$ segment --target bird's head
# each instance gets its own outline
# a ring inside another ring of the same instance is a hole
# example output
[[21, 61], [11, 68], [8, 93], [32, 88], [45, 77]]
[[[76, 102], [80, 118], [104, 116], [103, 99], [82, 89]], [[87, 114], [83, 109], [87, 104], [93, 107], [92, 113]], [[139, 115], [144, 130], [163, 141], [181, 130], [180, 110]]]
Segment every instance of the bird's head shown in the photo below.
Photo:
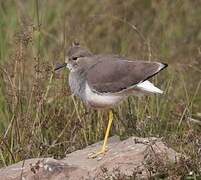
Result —
[[74, 42], [70, 48], [68, 50], [66, 55], [65, 62], [64, 64], [60, 65], [54, 69], [56, 70], [60, 69], [66, 66], [67, 66], [67, 68], [71, 71], [72, 71], [77, 68], [77, 64], [78, 65], [80, 60], [82, 59], [80, 58], [91, 56], [92, 54], [88, 49], [84, 48], [81, 47], [79, 43], [75, 42]]

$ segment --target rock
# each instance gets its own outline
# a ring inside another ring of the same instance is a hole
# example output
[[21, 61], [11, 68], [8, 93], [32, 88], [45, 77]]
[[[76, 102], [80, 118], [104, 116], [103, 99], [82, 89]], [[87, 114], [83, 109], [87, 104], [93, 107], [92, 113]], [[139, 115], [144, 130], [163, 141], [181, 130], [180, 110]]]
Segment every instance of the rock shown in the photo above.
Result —
[[152, 176], [156, 176], [158, 172], [158, 168], [166, 167], [166, 164], [172, 163], [176, 163], [181, 156], [181, 155], [165, 145], [159, 138], [146, 138], [130, 137], [129, 139], [122, 141], [116, 136], [109, 138], [108, 148], [109, 148], [106, 154], [94, 159], [89, 159], [88, 156], [91, 152], [95, 152], [99, 148], [102, 146], [102, 142], [97, 143], [87, 147], [85, 149], [76, 151], [69, 154], [65, 158], [61, 160], [57, 160], [50, 158], [38, 158], [25, 160], [5, 168], [0, 169], [0, 180], [16, 180], [20, 179], [25, 180], [33, 180], [37, 179], [44, 180], [77, 180], [84, 179], [88, 180], [93, 179], [128, 179], [132, 177], [139, 179], [146, 179]]

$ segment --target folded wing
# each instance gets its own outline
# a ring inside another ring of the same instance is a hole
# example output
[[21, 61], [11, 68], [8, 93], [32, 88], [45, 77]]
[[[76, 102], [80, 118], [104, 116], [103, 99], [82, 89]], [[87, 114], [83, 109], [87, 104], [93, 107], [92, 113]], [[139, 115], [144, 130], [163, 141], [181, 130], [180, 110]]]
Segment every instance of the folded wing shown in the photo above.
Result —
[[156, 74], [166, 67], [168, 65], [161, 63], [157, 62], [137, 61], [132, 61], [120, 59], [114, 59], [116, 60], [111, 60], [105, 61], [107, 60], [100, 61], [94, 66], [89, 69], [87, 73], [87, 78], [89, 86], [94, 90], [101, 93], [116, 93], [136, 85], [139, 83], [144, 81], [148, 79]]

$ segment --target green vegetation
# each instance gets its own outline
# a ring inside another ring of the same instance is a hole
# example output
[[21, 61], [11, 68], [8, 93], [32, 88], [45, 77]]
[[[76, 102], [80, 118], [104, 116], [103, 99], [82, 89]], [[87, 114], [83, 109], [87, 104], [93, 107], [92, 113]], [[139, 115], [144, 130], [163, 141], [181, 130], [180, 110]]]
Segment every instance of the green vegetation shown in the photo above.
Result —
[[189, 157], [178, 169], [182, 169], [178, 177], [185, 176], [194, 179], [201, 174], [201, 66], [201, 25], [200, 21], [201, 15], [201, 1], [179, 1], [135, 0], [126, 1], [116, 0], [104, 0], [100, 1], [88, 0], [62, 0], [58, 1], [52, 0], [32, 0], [26, 1], [0, 0], [0, 126], [0, 165], [5, 166], [27, 158], [53, 156], [60, 159], [67, 153], [86, 146], [103, 138], [107, 122], [107, 111], [98, 111], [87, 109], [78, 98], [73, 99], [70, 95], [70, 91], [67, 82], [68, 70], [53, 74], [52, 70], [56, 63], [63, 62], [65, 51], [74, 39], [78, 39], [82, 45], [87, 47], [95, 53], [114, 53], [138, 59], [157, 60], [168, 63], [169, 67], [153, 80], [161, 89], [165, 90], [165, 94], [161, 96], [154, 96], [139, 98], [131, 97], [126, 101], [114, 108], [115, 118], [111, 134], [117, 134], [124, 138], [133, 135], [162, 137], [169, 146]]

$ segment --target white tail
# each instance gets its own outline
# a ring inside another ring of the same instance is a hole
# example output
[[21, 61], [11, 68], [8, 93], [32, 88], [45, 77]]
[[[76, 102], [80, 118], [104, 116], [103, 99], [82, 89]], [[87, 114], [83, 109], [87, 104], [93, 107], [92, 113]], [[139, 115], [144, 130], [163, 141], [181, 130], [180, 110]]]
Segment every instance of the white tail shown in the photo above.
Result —
[[144, 91], [152, 93], [158, 93], [162, 94], [163, 92], [163, 91], [153, 85], [150, 81], [147, 80], [143, 82], [138, 84], [137, 87]]

